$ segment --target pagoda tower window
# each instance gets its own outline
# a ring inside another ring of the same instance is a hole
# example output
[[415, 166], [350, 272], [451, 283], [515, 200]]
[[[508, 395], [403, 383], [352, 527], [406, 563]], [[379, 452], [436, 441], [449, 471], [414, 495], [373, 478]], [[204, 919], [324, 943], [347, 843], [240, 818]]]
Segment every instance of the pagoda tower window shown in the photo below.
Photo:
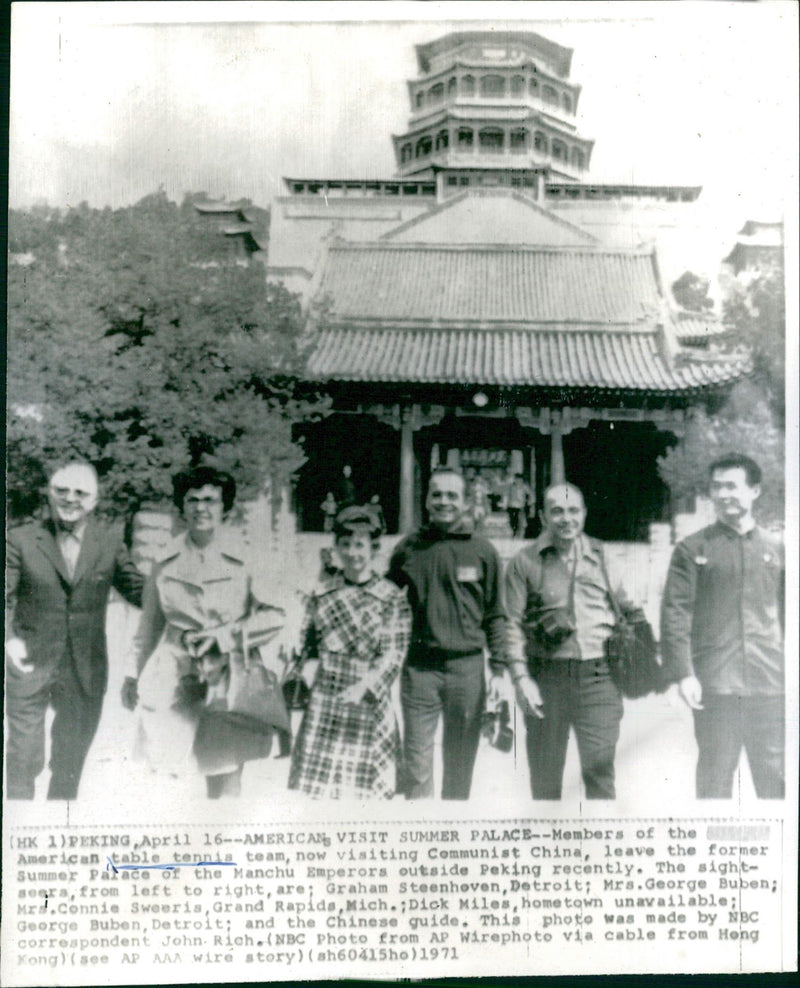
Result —
[[551, 151], [552, 157], [556, 160], [568, 161], [568, 152], [566, 144], [558, 140], [553, 140], [551, 147]]
[[461, 81], [463, 95], [470, 96], [475, 95], [475, 78], [471, 75], [465, 75]]
[[432, 149], [432, 141], [431, 137], [426, 135], [419, 140], [416, 145], [416, 156], [417, 158], [429, 155]]
[[448, 96], [456, 95], [457, 90], [457, 80], [455, 76], [454, 76], [449, 79], [448, 84]]
[[422, 108], [424, 101], [424, 93], [421, 91], [417, 91], [415, 98], [415, 104], [417, 108]]
[[411, 143], [407, 143], [402, 146], [401, 151], [401, 162], [406, 162], [412, 159], [413, 155], [413, 147]]
[[487, 75], [481, 77], [480, 84], [480, 88], [481, 96], [488, 97], [496, 97], [505, 95], [505, 78], [499, 75]]
[[517, 75], [511, 76], [510, 85], [511, 96], [520, 97], [524, 95], [525, 87], [525, 80], [523, 76]]
[[544, 85], [542, 88], [542, 97], [545, 102], [549, 104], [558, 105], [558, 95], [556, 91], [552, 86]]
[[502, 151], [504, 143], [504, 134], [502, 130], [495, 128], [485, 128], [480, 131], [479, 138], [479, 147], [481, 152], [487, 153]]
[[534, 135], [534, 150], [544, 153], [547, 153], [548, 147], [547, 137], [540, 131], [536, 131]]
[[463, 128], [463, 127], [458, 130], [458, 145], [459, 149], [468, 150], [472, 151], [473, 145], [473, 130], [470, 128]]
[[528, 131], [522, 127], [511, 131], [509, 135], [510, 149], [511, 153], [524, 153], [528, 143]]
[[447, 149], [449, 144], [449, 134], [447, 130], [442, 130], [437, 134], [435, 146], [437, 151], [441, 149]]
[[428, 103], [431, 104], [440, 102], [444, 100], [444, 87], [443, 83], [438, 83], [429, 90], [428, 97]]
[[571, 113], [573, 109], [572, 100], [569, 94], [565, 93], [562, 96], [562, 106], [564, 111]]
[[531, 77], [529, 81], [529, 91], [530, 95], [538, 95], [539, 86], [537, 77]]
[[578, 168], [583, 169], [585, 166], [585, 160], [583, 152], [580, 149], [573, 147], [571, 154], [571, 163]]

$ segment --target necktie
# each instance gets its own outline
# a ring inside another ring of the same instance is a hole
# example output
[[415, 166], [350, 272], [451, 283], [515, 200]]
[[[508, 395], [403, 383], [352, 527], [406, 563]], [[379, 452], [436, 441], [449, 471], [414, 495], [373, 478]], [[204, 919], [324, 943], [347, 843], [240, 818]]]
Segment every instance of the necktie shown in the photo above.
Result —
[[59, 545], [66, 567], [70, 580], [73, 579], [80, 549], [80, 543], [74, 534], [70, 532], [62, 532], [59, 537]]

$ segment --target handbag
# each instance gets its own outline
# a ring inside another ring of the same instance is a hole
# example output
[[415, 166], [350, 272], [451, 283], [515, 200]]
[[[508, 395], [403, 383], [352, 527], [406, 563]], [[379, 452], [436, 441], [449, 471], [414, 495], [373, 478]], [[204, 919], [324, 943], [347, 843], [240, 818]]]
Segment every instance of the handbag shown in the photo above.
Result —
[[303, 675], [303, 669], [305, 662], [304, 654], [298, 655], [293, 652], [292, 660], [286, 664], [284, 676], [281, 688], [286, 706], [290, 711], [307, 709], [310, 697], [310, 689]]
[[277, 676], [265, 668], [256, 649], [249, 649], [246, 634], [242, 634], [244, 649], [241, 662], [231, 655], [230, 670], [231, 678], [225, 706], [203, 706], [200, 711], [193, 749], [200, 768], [204, 774], [211, 775], [230, 771], [232, 765], [268, 757], [271, 749], [273, 731], [289, 732], [289, 718]]
[[622, 610], [611, 587], [602, 547], [599, 552], [609, 599], [615, 618], [615, 626], [605, 644], [605, 652], [612, 679], [625, 697], [633, 699], [642, 697], [654, 692], [663, 692], [666, 686], [661, 666], [657, 657], [657, 647], [652, 629], [641, 608], [634, 609], [626, 615]]
[[243, 647], [241, 668], [232, 663], [230, 689], [226, 714], [232, 723], [258, 733], [270, 733], [274, 729], [287, 732], [290, 728], [289, 716], [281, 687], [275, 673], [265, 668], [256, 649], [250, 649], [247, 633], [243, 631]]
[[304, 655], [299, 656], [293, 652], [292, 660], [286, 664], [281, 688], [286, 705], [289, 710], [306, 710], [310, 697], [310, 689], [303, 675]]

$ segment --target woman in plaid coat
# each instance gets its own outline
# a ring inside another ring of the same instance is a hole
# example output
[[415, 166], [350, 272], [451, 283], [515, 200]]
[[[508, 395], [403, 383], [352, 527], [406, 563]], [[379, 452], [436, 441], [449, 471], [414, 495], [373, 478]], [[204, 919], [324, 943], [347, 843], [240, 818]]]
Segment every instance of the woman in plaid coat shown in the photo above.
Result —
[[319, 659], [319, 668], [294, 749], [288, 786], [316, 797], [365, 799], [370, 797], [391, 798], [397, 790], [399, 733], [390, 690], [398, 675], [408, 647], [411, 617], [403, 592], [372, 570], [383, 527], [372, 506], [351, 506], [338, 513], [335, 524], [336, 547], [343, 564], [343, 571], [325, 578], [308, 602], [304, 627], [304, 655]]

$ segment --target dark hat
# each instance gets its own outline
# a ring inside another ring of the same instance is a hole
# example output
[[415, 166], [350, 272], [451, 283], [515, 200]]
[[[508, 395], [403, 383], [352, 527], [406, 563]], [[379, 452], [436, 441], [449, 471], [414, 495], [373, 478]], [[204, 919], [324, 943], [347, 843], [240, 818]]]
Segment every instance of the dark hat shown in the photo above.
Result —
[[376, 539], [385, 533], [385, 527], [379, 512], [375, 506], [369, 504], [360, 506], [354, 505], [344, 508], [337, 514], [333, 528], [336, 537], [355, 532], [368, 532], [371, 539]]

